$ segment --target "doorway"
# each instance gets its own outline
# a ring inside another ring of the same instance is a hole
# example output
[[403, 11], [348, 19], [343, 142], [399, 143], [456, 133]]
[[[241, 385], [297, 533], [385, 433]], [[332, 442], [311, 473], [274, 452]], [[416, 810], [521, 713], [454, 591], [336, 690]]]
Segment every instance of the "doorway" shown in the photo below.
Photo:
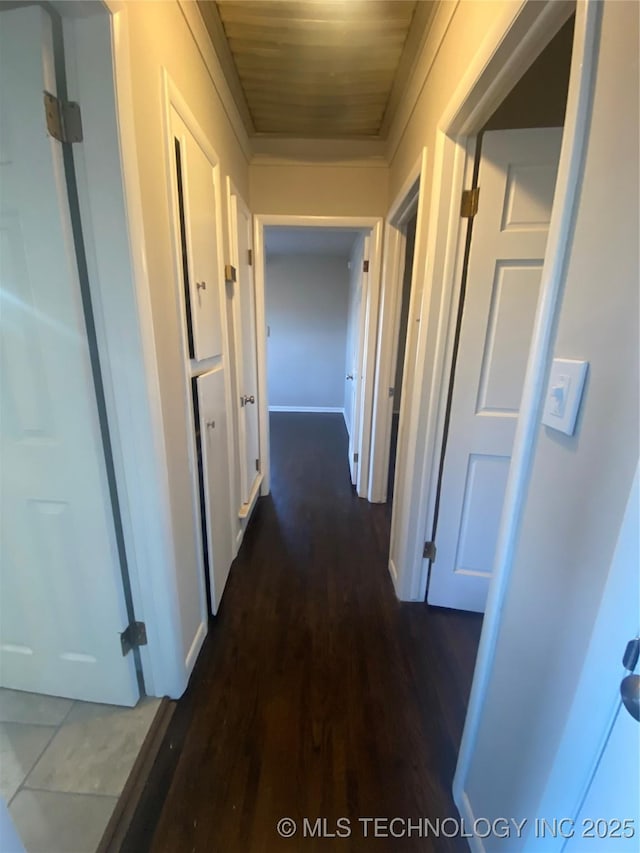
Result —
[[472, 188], [464, 199], [469, 207], [462, 212], [468, 220], [455, 329], [433, 526], [425, 537], [436, 551], [424, 559], [429, 561], [427, 599], [430, 604], [483, 612], [489, 587], [537, 305], [560, 154], [570, 72], [574, 19], [569, 19], [482, 128], [475, 143]]
[[389, 395], [393, 401], [387, 485], [387, 504], [392, 505], [396, 467], [397, 449], [399, 432], [400, 412], [407, 343], [410, 299], [413, 274], [417, 220], [417, 209], [412, 214], [406, 225], [405, 237], [404, 266], [402, 281], [398, 335], [396, 347], [397, 351], [394, 380], [389, 389]]
[[269, 418], [281, 414], [321, 414], [338, 416], [348, 436], [348, 474], [358, 496], [367, 497], [377, 317], [381, 256], [382, 221], [377, 218], [269, 216], [255, 216], [255, 264], [257, 343], [262, 478], [261, 494], [269, 494], [270, 487]]
[[353, 228], [271, 227], [265, 228], [265, 295], [267, 338], [267, 392], [271, 426], [296, 423], [302, 426], [311, 422], [335, 422], [348, 437], [343, 461], [347, 475], [355, 487], [358, 480], [358, 459], [361, 412], [365, 307], [368, 282], [368, 257], [370, 238], [368, 232]]

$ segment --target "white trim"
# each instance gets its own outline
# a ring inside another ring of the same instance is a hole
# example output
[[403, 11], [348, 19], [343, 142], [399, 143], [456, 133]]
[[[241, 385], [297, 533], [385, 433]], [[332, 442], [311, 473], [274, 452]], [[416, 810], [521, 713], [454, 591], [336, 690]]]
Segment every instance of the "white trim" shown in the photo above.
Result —
[[383, 221], [380, 217], [338, 217], [259, 214], [254, 217], [254, 237], [257, 339], [258, 351], [258, 388], [259, 392], [261, 452], [263, 478], [262, 495], [268, 494], [270, 488], [269, 413], [266, 368], [267, 362], [266, 331], [264, 230], [266, 226], [351, 228], [370, 231], [370, 243], [368, 284], [364, 317], [364, 331], [362, 377], [362, 417], [358, 442], [360, 463], [358, 470], [357, 494], [366, 499], [368, 491], [369, 459], [375, 371], [376, 338], [382, 257], [382, 243]]
[[269, 412], [311, 413], [341, 413], [344, 418], [345, 412], [343, 407], [323, 407], [289, 406], [269, 405]]
[[541, 284], [541, 291], [514, 446], [492, 579], [465, 726], [453, 786], [456, 804], [463, 804], [467, 776], [477, 737], [485, 697], [495, 654], [503, 607], [522, 521], [525, 498], [533, 464], [534, 444], [545, 387], [553, 333], [564, 279], [571, 234], [576, 216], [591, 109], [593, 80], [595, 74], [601, 5], [597, 0], [587, 0], [577, 4], [570, 80], [563, 140], [553, 208]]
[[[394, 398], [389, 396], [389, 388], [394, 387], [399, 343], [399, 330], [403, 291], [407, 220], [418, 210], [420, 189], [426, 179], [427, 149], [425, 148], [407, 176], [386, 217], [384, 244], [374, 392], [368, 500], [372, 502], [386, 502], [387, 493]], [[424, 238], [424, 228], [420, 233], [416, 228], [416, 243], [414, 249], [414, 258], [421, 250], [421, 242]], [[412, 277], [412, 288], [416, 280]], [[396, 388], [395, 395], [401, 390]]]
[[[149, 645], [140, 649], [147, 694], [179, 698], [188, 683], [183, 662], [180, 658], [180, 619], [177, 601], [176, 569], [160, 391], [149, 289], [130, 78], [128, 21], [125, 3], [107, 0], [100, 15], [82, 16], [83, 4], [58, 4], [56, 8], [65, 19], [65, 47], [68, 54], [70, 95], [83, 101], [84, 144], [75, 150], [85, 239], [92, 254], [93, 276], [91, 283], [102, 371], [107, 392], [107, 406], [130, 577], [137, 619], [145, 621]], [[93, 73], [100, 62], [102, 74]]]

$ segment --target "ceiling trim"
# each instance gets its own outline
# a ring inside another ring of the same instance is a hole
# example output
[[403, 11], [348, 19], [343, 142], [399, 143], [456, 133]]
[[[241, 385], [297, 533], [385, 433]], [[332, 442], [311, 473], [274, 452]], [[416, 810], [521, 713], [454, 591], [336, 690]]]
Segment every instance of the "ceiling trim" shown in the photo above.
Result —
[[397, 152], [399, 145], [429, 76], [440, 48], [461, 0], [450, 1], [440, 0], [426, 32], [419, 57], [414, 65], [413, 71], [407, 83], [405, 93], [399, 104], [395, 115], [388, 130], [386, 153], [387, 160], [390, 165]]
[[238, 105], [229, 84], [217, 50], [214, 46], [208, 31], [198, 4], [189, 0], [176, 0], [209, 74], [212, 83], [220, 99], [225, 112], [247, 162], [251, 161], [253, 152], [249, 136]]
[[197, 0], [197, 5], [213, 44], [214, 49], [223, 71], [224, 77], [229, 88], [249, 136], [255, 133], [255, 127], [242, 84], [226, 36], [216, 3]]
[[405, 92], [417, 67], [430, 31], [439, 4], [436, 2], [428, 3], [419, 1], [416, 7], [405, 44], [387, 103], [380, 129], [380, 138], [386, 139], [398, 108], [404, 98]]

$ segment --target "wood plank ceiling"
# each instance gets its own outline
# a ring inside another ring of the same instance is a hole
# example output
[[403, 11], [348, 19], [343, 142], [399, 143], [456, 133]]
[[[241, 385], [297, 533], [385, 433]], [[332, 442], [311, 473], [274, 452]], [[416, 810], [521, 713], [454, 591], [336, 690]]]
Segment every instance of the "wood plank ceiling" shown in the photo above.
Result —
[[391, 114], [409, 75], [432, 11], [433, 2], [410, 0], [217, 0], [198, 0], [202, 15], [250, 135], [308, 138], [380, 138], [384, 136]]

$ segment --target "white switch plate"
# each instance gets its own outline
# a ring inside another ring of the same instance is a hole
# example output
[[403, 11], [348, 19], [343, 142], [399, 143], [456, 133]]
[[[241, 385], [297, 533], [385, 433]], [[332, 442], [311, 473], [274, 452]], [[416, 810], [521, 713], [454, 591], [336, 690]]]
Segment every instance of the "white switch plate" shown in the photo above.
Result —
[[542, 419], [543, 424], [568, 435], [573, 435], [581, 401], [589, 363], [585, 361], [562, 359], [553, 359]]

